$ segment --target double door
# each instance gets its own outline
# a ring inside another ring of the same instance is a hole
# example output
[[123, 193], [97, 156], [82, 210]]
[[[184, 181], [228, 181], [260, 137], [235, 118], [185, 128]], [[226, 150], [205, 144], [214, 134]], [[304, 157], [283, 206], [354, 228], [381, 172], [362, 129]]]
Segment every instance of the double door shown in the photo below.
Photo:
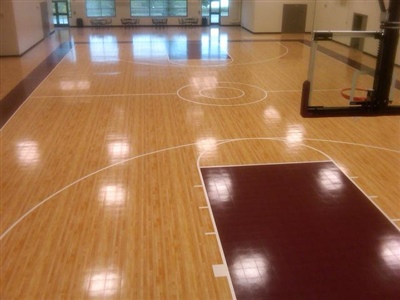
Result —
[[69, 24], [69, 19], [68, 2], [66, 1], [54, 1], [52, 2], [53, 16], [53, 24], [56, 26], [68, 26]]
[[220, 24], [221, 12], [221, 5], [220, 0], [210, 0], [210, 25], [218, 25]]

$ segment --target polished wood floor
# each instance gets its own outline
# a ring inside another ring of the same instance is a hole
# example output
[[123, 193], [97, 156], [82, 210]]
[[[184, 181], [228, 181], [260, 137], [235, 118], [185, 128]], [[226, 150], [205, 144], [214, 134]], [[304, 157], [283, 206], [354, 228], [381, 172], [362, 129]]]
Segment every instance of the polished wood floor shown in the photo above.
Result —
[[[299, 114], [302, 82], [307, 78], [309, 47], [301, 41], [310, 39], [308, 35], [254, 35], [238, 27], [174, 28], [161, 29], [139, 28], [134, 30], [81, 28], [59, 30], [21, 57], [0, 58], [2, 100], [64, 41], [71, 41], [74, 46], [33, 92], [1, 130], [1, 267], [0, 294], [2, 299], [230, 299], [235, 297], [229, 277], [216, 275], [214, 267], [225, 263], [201, 178], [200, 167], [211, 166], [319, 161], [333, 161], [369, 198], [394, 225], [400, 227], [400, 116], [303, 119]], [[319, 101], [340, 101], [340, 90], [349, 87], [355, 69], [322, 53], [318, 58], [323, 67], [317, 70], [318, 80], [314, 92]], [[332, 43], [332, 50], [370, 65], [373, 58]], [[192, 54], [189, 44], [200, 50], [201, 56]], [[397, 90], [393, 98], [396, 103], [400, 98]]]

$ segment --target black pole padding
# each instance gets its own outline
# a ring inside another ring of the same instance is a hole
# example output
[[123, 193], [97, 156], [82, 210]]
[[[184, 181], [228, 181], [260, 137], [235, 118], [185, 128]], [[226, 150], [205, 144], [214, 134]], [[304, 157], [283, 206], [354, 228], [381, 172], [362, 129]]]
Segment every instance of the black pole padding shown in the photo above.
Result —
[[[372, 100], [369, 108], [374, 111], [378, 111], [383, 109], [388, 106], [393, 73], [399, 36], [399, 28], [398, 23], [400, 19], [400, 0], [390, 0], [388, 11], [388, 18], [387, 22], [383, 22], [381, 26], [382, 30], [382, 36], [379, 42], [377, 61], [375, 71], [375, 78], [373, 88], [374, 91]], [[397, 26], [393, 26], [393, 24], [397, 24]]]
[[302, 91], [301, 104], [300, 113], [302, 117], [308, 117], [309, 115], [308, 109], [309, 105], [310, 89], [311, 85], [310, 81], [307, 80], [303, 82]]

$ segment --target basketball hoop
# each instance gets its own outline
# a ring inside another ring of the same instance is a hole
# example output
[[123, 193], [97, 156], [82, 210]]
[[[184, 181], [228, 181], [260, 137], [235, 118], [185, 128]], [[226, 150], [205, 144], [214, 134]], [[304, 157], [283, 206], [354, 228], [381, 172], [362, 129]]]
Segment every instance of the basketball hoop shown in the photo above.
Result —
[[[353, 96], [353, 98], [351, 99], [351, 95], [346, 92], [353, 90], [351, 89], [353, 88], [345, 88], [340, 91], [342, 97], [348, 100], [351, 100], [354, 102], [363, 102], [367, 100], [367, 95], [365, 96]], [[353, 91], [359, 91], [363, 92], [368, 93], [368, 90], [366, 89], [358, 88], [354, 88]]]

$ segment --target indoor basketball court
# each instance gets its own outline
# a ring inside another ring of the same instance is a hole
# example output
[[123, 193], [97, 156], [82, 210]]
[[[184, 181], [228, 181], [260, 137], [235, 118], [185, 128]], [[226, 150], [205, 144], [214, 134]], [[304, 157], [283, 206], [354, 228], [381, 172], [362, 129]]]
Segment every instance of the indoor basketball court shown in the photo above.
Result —
[[[302, 118], [300, 112], [303, 83], [309, 72], [311, 34], [255, 34], [236, 26], [187, 28], [77, 28], [61, 29], [40, 44], [35, 65], [20, 60], [25, 69], [19, 74], [2, 75], [1, 188], [1, 297], [5, 299], [232, 299], [352, 298], [395, 298], [400, 296], [400, 192], [400, 116]], [[327, 41], [317, 50], [311, 105], [350, 106], [348, 97], [364, 97], [363, 91], [371, 88], [376, 59], [337, 42]], [[390, 105], [399, 105], [400, 95], [396, 65]], [[14, 63], [16, 58], [1, 58], [2, 71]]]

